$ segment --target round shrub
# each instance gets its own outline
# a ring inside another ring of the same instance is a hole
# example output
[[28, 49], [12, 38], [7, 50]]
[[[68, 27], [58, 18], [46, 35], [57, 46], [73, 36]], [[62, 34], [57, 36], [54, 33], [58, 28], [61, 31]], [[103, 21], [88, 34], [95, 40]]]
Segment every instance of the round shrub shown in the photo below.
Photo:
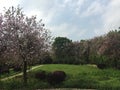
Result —
[[105, 69], [106, 67], [106, 65], [104, 64], [99, 64], [96, 66], [100, 69]]
[[36, 72], [35, 75], [36, 80], [37, 79], [44, 80], [46, 77], [46, 72], [44, 71], [39, 71], [41, 72]]
[[49, 73], [47, 76], [47, 81], [51, 84], [56, 84], [60, 83], [65, 80], [66, 76], [65, 72], [63, 71], [54, 71], [53, 73]]
[[53, 84], [54, 83], [53, 80], [53, 76], [51, 72], [49, 72], [46, 77], [48, 83]]
[[54, 71], [53, 73], [54, 81], [56, 82], [60, 82], [65, 80], [66, 75], [64, 71]]

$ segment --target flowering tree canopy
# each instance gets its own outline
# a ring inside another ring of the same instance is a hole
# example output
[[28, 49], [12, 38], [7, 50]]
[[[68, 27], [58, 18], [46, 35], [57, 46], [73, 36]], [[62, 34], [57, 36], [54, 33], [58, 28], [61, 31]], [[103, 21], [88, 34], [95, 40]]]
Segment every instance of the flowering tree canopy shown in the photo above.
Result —
[[[50, 48], [48, 48], [50, 44], [50, 40], [51, 38], [50, 34], [48, 30], [44, 28], [44, 24], [41, 21], [43, 20], [38, 21], [36, 20], [36, 16], [28, 17], [24, 14], [23, 13], [22, 9], [18, 6], [17, 8], [11, 7], [9, 9], [5, 9], [4, 11], [5, 12], [0, 14], [0, 58], [1, 56], [3, 60], [4, 56], [6, 60], [11, 61], [9, 60], [20, 62], [24, 64], [24, 60], [25, 61], [28, 63], [32, 62], [38, 59], [38, 57], [40, 57], [42, 51], [48, 50]], [[1, 59], [0, 61], [2, 61]], [[4, 62], [6, 62], [5, 60]]]

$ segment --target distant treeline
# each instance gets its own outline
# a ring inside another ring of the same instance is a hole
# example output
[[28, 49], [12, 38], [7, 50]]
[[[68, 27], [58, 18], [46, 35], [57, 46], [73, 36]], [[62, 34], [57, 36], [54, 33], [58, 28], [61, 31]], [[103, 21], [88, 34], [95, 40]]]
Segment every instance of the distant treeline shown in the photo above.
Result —
[[52, 53], [51, 55], [53, 59], [53, 63], [74, 64], [102, 64], [106, 67], [114, 67], [119, 69], [120, 67], [120, 30], [113, 30], [115, 31], [111, 31], [106, 34], [102, 36], [99, 36], [89, 40], [83, 40], [74, 42], [66, 37], [56, 37], [52, 45]]

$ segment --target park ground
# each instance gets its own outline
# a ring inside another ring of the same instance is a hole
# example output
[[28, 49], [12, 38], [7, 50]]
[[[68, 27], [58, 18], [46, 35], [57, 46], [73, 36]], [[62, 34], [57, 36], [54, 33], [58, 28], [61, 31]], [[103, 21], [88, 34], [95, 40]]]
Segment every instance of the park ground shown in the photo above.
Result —
[[[2, 76], [0, 83], [0, 89], [11, 90], [17, 89], [21, 90], [29, 90], [42, 89], [59, 88], [58, 90], [61, 90], [61, 88], [67, 88], [71, 88], [71, 90], [80, 90], [93, 89], [110, 90], [119, 90], [120, 88], [120, 71], [115, 69], [110, 68], [106, 69], [100, 69], [95, 65], [76, 65], [58, 64], [48, 64], [44, 65], [40, 65], [32, 67], [32, 69], [28, 71], [28, 85], [26, 86], [23, 85], [22, 77], [22, 73], [21, 72], [17, 73], [11, 72], [15, 74], [6, 75]], [[50, 85], [50, 84], [45, 81], [47, 80], [39, 80], [34, 77], [35, 73], [40, 71], [43, 70], [47, 72], [51, 72], [60, 70], [65, 72], [67, 76], [65, 80], [62, 83], [54, 85]], [[74, 89], [75, 88], [77, 89]]]

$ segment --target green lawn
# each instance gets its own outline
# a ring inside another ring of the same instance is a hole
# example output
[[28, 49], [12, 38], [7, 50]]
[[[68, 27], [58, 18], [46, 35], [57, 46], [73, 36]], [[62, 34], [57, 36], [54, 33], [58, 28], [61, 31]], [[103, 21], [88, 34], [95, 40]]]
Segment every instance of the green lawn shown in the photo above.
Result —
[[59, 65], [55, 64], [57, 65], [46, 65], [41, 68], [35, 69], [38, 70], [53, 71], [57, 70], [61, 70], [66, 72], [68, 76], [67, 80], [64, 82], [64, 86], [67, 87], [76, 88], [74, 87], [83, 88], [111, 88], [109, 89], [114, 88], [120, 88], [120, 72], [119, 70], [111, 69], [107, 69], [101, 70], [94, 66], [90, 65], [63, 65], [57, 64]]
[[[102, 70], [98, 69], [95, 65], [68, 65], [56, 64], [53, 64], [49, 65], [44, 65], [40, 67], [36, 68], [28, 73], [28, 86], [26, 87], [24, 87], [21, 79], [23, 78], [21, 76], [10, 80], [2, 81], [0, 83], [0, 87], [3, 88], [8, 87], [12, 90], [13, 88], [17, 89], [19, 88], [26, 89], [30, 90], [41, 88], [76, 88], [93, 89], [110, 90], [120, 90], [120, 72], [119, 70], [111, 69], [106, 69]], [[62, 83], [57, 85], [54, 85], [52, 86], [45, 81], [41, 81], [34, 78], [34, 73], [39, 71], [41, 70], [45, 70], [47, 72], [52, 72], [56, 70], [61, 70], [66, 72], [67, 76], [66, 80]]]

